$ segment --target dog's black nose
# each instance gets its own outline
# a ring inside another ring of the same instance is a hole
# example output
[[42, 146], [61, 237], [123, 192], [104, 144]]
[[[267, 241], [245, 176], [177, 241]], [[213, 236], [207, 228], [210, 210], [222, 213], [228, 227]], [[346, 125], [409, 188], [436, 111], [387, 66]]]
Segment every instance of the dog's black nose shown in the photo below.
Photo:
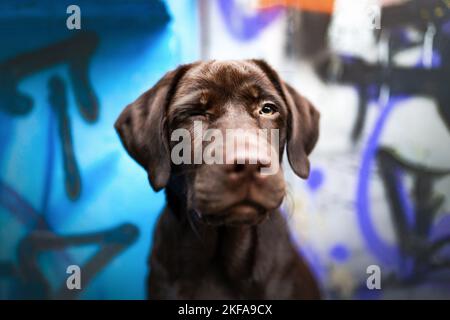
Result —
[[225, 165], [224, 169], [230, 180], [239, 180], [243, 181], [245, 179], [256, 179], [264, 177], [264, 168], [269, 168], [271, 164], [269, 160], [259, 160], [245, 159], [245, 161], [241, 160], [237, 161], [236, 159], [235, 163], [227, 164]]
[[271, 163], [265, 164], [261, 163], [263, 162], [258, 161], [255, 163], [238, 163], [230, 164], [226, 166], [226, 170], [228, 174], [235, 174], [239, 175], [250, 174], [256, 174], [260, 173], [262, 168], [269, 167]]
[[[223, 167], [225, 172], [231, 180], [237, 180], [245, 177], [254, 179], [255, 178], [264, 177], [265, 175], [277, 173], [278, 165], [274, 166], [275, 164], [279, 164], [278, 154], [275, 148], [265, 139], [261, 139], [255, 132], [247, 135], [241, 140], [238, 139], [236, 144], [234, 144], [235, 141], [227, 141], [224, 147], [225, 163]], [[233, 143], [232, 146], [228, 143]]]

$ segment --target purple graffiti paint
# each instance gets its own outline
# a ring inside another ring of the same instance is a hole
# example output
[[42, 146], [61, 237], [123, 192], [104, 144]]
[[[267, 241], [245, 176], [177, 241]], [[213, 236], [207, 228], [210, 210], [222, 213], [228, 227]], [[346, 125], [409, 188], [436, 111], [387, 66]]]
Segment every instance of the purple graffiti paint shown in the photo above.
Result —
[[380, 300], [382, 297], [382, 290], [370, 290], [366, 287], [365, 286], [361, 286], [356, 292], [354, 298], [358, 300]]
[[315, 169], [311, 170], [310, 174], [307, 180], [307, 184], [310, 189], [310, 190], [315, 191], [319, 189], [322, 185], [324, 180], [324, 174], [322, 170], [318, 169]]
[[341, 263], [345, 262], [349, 259], [350, 255], [350, 253], [346, 246], [342, 244], [336, 244], [330, 251], [330, 255], [334, 261]]
[[[390, 244], [381, 238], [375, 229], [371, 218], [373, 214], [370, 205], [370, 182], [371, 178], [370, 169], [373, 165], [380, 137], [389, 115], [397, 103], [405, 99], [407, 97], [395, 97], [383, 108], [372, 133], [369, 138], [364, 152], [359, 174], [356, 206], [358, 222], [367, 246], [380, 262], [387, 265], [394, 265], [400, 261], [400, 253], [398, 247], [394, 244]], [[400, 171], [396, 171], [397, 181], [396, 187], [399, 192], [401, 204], [405, 213], [408, 226], [412, 228], [415, 223], [415, 214], [413, 205], [409, 197], [404, 185], [401, 181], [403, 173]], [[412, 272], [413, 262], [410, 258], [402, 263], [400, 276], [407, 277]], [[449, 220], [448, 225], [444, 226], [447, 236], [449, 228], [450, 222]], [[434, 227], [431, 232], [435, 234]]]
[[450, 21], [448, 21], [441, 26], [441, 31], [447, 34], [450, 34]]
[[450, 235], [450, 211], [449, 213], [443, 214], [441, 218], [437, 221], [436, 222], [435, 226], [431, 231], [430, 237], [430, 241], [436, 241], [442, 238], [447, 237]]
[[374, 162], [379, 140], [389, 115], [397, 103], [405, 99], [405, 97], [397, 97], [391, 99], [388, 103], [382, 110], [375, 124], [374, 129], [369, 138], [363, 154], [358, 180], [356, 200], [356, 206], [357, 218], [367, 246], [372, 253], [383, 263], [391, 265], [398, 262], [398, 248], [382, 239], [376, 231], [372, 222], [372, 211], [370, 205], [370, 186], [371, 168]]
[[[430, 241], [435, 242], [444, 239], [448, 239], [450, 236], [450, 212], [443, 215], [442, 218], [437, 221], [434, 228], [432, 229], [430, 237]], [[450, 241], [447, 241], [445, 245], [438, 251], [438, 254], [443, 257], [449, 257], [450, 255]]]
[[243, 41], [248, 41], [256, 36], [265, 28], [277, 18], [283, 10], [281, 7], [277, 7], [266, 9], [250, 14], [246, 13], [243, 9], [239, 7], [235, 0], [218, 0], [219, 9], [222, 14], [225, 24], [229, 32], [237, 39]]

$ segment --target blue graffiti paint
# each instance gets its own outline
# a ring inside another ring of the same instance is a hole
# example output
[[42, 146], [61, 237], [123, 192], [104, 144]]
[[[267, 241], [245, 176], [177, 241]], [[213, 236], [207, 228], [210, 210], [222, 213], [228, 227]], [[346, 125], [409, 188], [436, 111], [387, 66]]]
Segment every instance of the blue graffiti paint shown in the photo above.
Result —
[[15, 124], [11, 119], [11, 117], [2, 112], [0, 112], [0, 140], [2, 144], [0, 155], [0, 167], [3, 171], [3, 168], [4, 162], [7, 162], [7, 151], [12, 139], [12, 132], [13, 134], [15, 128], [14, 124]]
[[55, 118], [51, 108], [48, 108], [48, 118], [47, 149], [47, 156], [44, 173], [41, 203], [41, 212], [45, 215], [47, 211], [49, 199], [50, 199], [52, 178], [53, 178], [54, 167], [55, 149], [55, 134], [56, 136], [55, 127]]
[[39, 214], [27, 200], [23, 197], [14, 189], [6, 183], [0, 180], [0, 205], [7, 209], [10, 213], [14, 215], [20, 222], [26, 226], [32, 226], [39, 218]]
[[[152, 10], [141, 10], [142, 6], [133, 3], [133, 12], [127, 10], [126, 15], [141, 22], [131, 23], [117, 31], [111, 32], [109, 19], [124, 19], [115, 5], [104, 12], [98, 11], [102, 22], [92, 18], [90, 24], [100, 37], [101, 41], [89, 70], [97, 94], [102, 104], [108, 107], [94, 127], [86, 127], [84, 121], [73, 110], [73, 96], [68, 100], [74, 137], [74, 151], [79, 158], [83, 184], [81, 197], [75, 202], [70, 202], [65, 194], [63, 179], [58, 179], [63, 173], [57, 131], [57, 122], [47, 103], [47, 90], [42, 90], [49, 74], [37, 74], [21, 83], [21, 90], [33, 97], [35, 104], [34, 112], [28, 115], [26, 121], [40, 127], [33, 127], [39, 135], [30, 134], [30, 141], [19, 140], [24, 137], [14, 133], [21, 133], [23, 120], [0, 112], [0, 136], [2, 143], [0, 162], [4, 174], [0, 177], [0, 207], [2, 221], [18, 221], [18, 228], [24, 233], [11, 232], [10, 241], [1, 243], [1, 249], [16, 246], [17, 239], [33, 229], [37, 221], [42, 222], [42, 229], [61, 234], [84, 233], [106, 228], [125, 221], [130, 221], [146, 232], [132, 248], [121, 255], [119, 263], [112, 263], [98, 274], [98, 278], [83, 290], [83, 298], [145, 298], [145, 276], [148, 271], [146, 259], [152, 243], [151, 234], [164, 203], [164, 194], [151, 192], [143, 172], [131, 162], [114, 131], [113, 122], [123, 108], [145, 90], [153, 85], [162, 74], [182, 63], [198, 59], [195, 34], [197, 26], [197, 3], [193, 0], [180, 5], [178, 0], [157, 4], [161, 1], [137, 1]], [[16, 36], [3, 33], [7, 45], [1, 52], [2, 59], [54, 42], [65, 36], [65, 32], [49, 33], [23, 41], [31, 27], [22, 28], [15, 20], [10, 26]], [[77, 249], [47, 255], [39, 265], [46, 275], [62, 270], [66, 265], [84, 261], [82, 252]], [[8, 171], [10, 167], [19, 168], [5, 143], [11, 146], [23, 144], [21, 159], [33, 170], [33, 179], [23, 176], [20, 169]], [[6, 297], [23, 295], [24, 287], [17, 287], [5, 292]], [[168, 15], [158, 9], [170, 9], [170, 25], [161, 17]], [[61, 65], [55, 72], [63, 76], [67, 71]], [[37, 154], [44, 156], [43, 162], [34, 161]], [[19, 188], [9, 181], [22, 180]], [[128, 160], [130, 170], [124, 164]], [[140, 173], [144, 178], [136, 178]]]

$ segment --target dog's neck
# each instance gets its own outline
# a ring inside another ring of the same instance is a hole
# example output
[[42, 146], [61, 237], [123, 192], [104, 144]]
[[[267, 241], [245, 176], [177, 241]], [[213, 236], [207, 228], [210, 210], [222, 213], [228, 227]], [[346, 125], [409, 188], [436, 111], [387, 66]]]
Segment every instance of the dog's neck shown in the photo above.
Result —
[[[298, 256], [291, 244], [288, 229], [285, 220], [279, 211], [269, 213], [268, 218], [257, 225], [247, 226], [213, 226], [207, 225], [195, 218], [195, 214], [187, 212], [187, 198], [181, 192], [181, 188], [175, 189], [170, 185], [166, 189], [167, 205], [162, 222], [159, 226], [161, 236], [159, 241], [164, 241], [165, 253], [161, 256], [171, 261], [163, 264], [167, 269], [168, 274], [174, 275], [178, 279], [184, 279], [188, 282], [199, 281], [212, 272], [221, 277], [225, 277], [224, 281], [232, 286], [235, 291], [244, 296], [256, 299], [263, 298], [268, 279], [284, 273], [283, 266], [294, 264]], [[306, 266], [300, 265], [303, 269], [307, 271]]]
[[[171, 181], [166, 190], [167, 201], [169, 214], [173, 216], [178, 226], [189, 239], [183, 239], [188, 241], [193, 251], [199, 250], [203, 253], [194, 257], [204, 261], [196, 261], [192, 263], [201, 268], [198, 264], [203, 264], [207, 265], [214, 264], [223, 269], [230, 278], [235, 279], [248, 279], [253, 271], [253, 267], [256, 261], [257, 248], [259, 244], [258, 235], [258, 229], [261, 225], [246, 226], [215, 226], [207, 225], [200, 221], [194, 212], [189, 212], [187, 204], [188, 202], [186, 194], [181, 181]], [[192, 253], [185, 252], [187, 256], [192, 257]], [[174, 186], [174, 182], [180, 183]]]

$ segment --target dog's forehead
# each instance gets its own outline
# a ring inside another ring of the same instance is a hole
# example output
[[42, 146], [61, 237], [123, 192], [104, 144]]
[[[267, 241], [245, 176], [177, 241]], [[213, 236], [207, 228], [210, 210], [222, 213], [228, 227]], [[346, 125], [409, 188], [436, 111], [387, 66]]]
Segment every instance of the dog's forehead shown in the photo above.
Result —
[[211, 76], [215, 77], [219, 75], [226, 75], [247, 76], [250, 74], [260, 74], [261, 70], [253, 62], [244, 60], [234, 60], [218, 61], [214, 60], [212, 61], [203, 62], [191, 69], [189, 73], [194, 76]]
[[184, 95], [195, 90], [215, 90], [220, 91], [227, 90], [246, 89], [250, 91], [253, 95], [257, 95], [259, 89], [274, 90], [273, 86], [266, 74], [254, 63], [250, 61], [236, 60], [231, 60], [227, 61], [213, 61], [203, 62], [194, 66], [185, 74], [181, 80], [177, 91], [177, 95]]

